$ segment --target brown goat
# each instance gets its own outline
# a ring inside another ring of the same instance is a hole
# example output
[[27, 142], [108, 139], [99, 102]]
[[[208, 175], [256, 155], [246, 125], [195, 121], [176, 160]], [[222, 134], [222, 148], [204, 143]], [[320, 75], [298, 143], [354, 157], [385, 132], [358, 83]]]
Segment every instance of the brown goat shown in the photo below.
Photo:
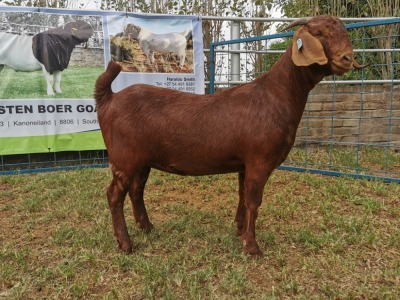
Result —
[[203, 175], [239, 172], [239, 202], [236, 213], [237, 235], [241, 237], [245, 253], [258, 256], [261, 252], [256, 240], [255, 226], [264, 187], [270, 175], [286, 158], [295, 140], [297, 128], [303, 113], [309, 91], [327, 75], [341, 75], [355, 67], [360, 68], [353, 58], [353, 49], [345, 28], [337, 17], [319, 16], [313, 18], [296, 21], [286, 28], [304, 24], [295, 34], [292, 45], [268, 73], [249, 83], [212, 95], [198, 95], [141, 84], [132, 85], [117, 93], [112, 93], [111, 84], [121, 71], [121, 66], [111, 60], [107, 69], [97, 80], [95, 94], [99, 122], [107, 149], [113, 178], [107, 192], [115, 235], [121, 250], [128, 253], [132, 252], [132, 243], [129, 237], [123, 211], [125, 197], [128, 191], [133, 207], [134, 217], [140, 228], [147, 231], [153, 227], [148, 217], [143, 198], [144, 190], [151, 168], [182, 175]]

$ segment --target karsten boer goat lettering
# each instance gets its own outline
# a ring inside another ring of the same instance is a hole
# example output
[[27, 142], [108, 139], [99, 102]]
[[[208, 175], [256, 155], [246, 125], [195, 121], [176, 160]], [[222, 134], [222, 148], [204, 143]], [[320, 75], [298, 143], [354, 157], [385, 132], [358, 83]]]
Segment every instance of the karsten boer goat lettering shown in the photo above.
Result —
[[320, 16], [309, 19], [301, 19], [290, 24], [287, 28], [302, 25], [295, 33], [292, 44], [269, 72], [250, 82], [213, 95], [197, 95], [141, 84], [133, 85], [113, 94], [111, 84], [121, 71], [121, 65], [111, 61], [107, 69], [97, 80], [95, 94], [99, 123], [108, 152], [113, 178], [107, 192], [108, 201], [115, 235], [121, 250], [128, 253], [132, 252], [132, 243], [129, 237], [123, 211], [125, 195], [129, 193], [133, 207], [134, 217], [140, 228], [146, 231], [151, 230], [153, 226], [148, 217], [143, 198], [144, 190], [151, 168], [182, 175], [204, 175], [235, 172], [239, 173], [239, 201], [236, 214], [237, 235], [241, 238], [245, 253], [252, 255], [260, 255], [261, 251], [256, 240], [255, 226], [264, 187], [270, 175], [286, 158], [295, 140], [296, 133], [310, 90], [327, 75], [341, 75], [354, 68], [362, 68], [354, 59], [353, 49], [345, 27], [337, 17]]

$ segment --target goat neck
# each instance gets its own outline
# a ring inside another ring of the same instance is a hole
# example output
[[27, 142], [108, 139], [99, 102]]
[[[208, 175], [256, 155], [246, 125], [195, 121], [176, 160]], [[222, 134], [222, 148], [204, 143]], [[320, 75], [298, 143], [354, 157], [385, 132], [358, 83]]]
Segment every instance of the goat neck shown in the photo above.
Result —
[[297, 109], [301, 117], [306, 103], [309, 92], [325, 77], [327, 72], [326, 67], [314, 64], [314, 65], [303, 67], [296, 66], [291, 59], [292, 53], [291, 47], [290, 46], [278, 62], [274, 65], [268, 73], [258, 79], [263, 81], [268, 93], [274, 93], [277, 98], [281, 101], [288, 103], [288, 102], [292, 103], [293, 107]]

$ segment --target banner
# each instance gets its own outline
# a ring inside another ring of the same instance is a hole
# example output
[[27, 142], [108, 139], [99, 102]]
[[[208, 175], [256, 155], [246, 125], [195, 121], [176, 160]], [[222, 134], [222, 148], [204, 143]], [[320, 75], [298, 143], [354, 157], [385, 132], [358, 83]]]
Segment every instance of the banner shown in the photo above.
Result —
[[94, 85], [98, 77], [105, 69], [111, 59], [122, 65], [122, 71], [113, 83], [112, 87], [114, 92], [136, 83], [144, 83], [185, 92], [200, 94], [204, 93], [204, 62], [201, 21], [198, 16], [158, 15], [145, 15], [120, 12], [12, 7], [0, 7], [0, 155], [65, 151], [105, 149], [98, 123], [95, 102], [93, 98]]

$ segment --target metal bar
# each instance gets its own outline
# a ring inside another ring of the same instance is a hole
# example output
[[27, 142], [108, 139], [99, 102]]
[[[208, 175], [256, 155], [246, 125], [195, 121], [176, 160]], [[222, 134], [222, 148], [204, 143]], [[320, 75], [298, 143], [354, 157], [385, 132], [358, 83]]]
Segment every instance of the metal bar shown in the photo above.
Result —
[[352, 29], [364, 27], [380, 26], [393, 24], [400, 23], [400, 18], [382, 18], [384, 19], [372, 20], [368, 20], [367, 22], [363, 22], [348, 24], [346, 26], [347, 29]]
[[105, 164], [96, 164], [86, 165], [66, 166], [58, 167], [38, 168], [31, 169], [13, 170], [5, 170], [0, 172], [0, 175], [13, 175], [28, 174], [35, 173], [52, 172], [56, 171], [77, 170], [83, 169], [98, 168], [103, 168], [108, 167], [109, 163]]
[[[241, 17], [233, 17], [225, 16], [221, 17], [215, 16], [202, 16], [201, 18], [204, 20], [209, 20], [230, 21], [242, 21], [263, 22], [290, 22], [298, 19], [300, 18], [275, 18], [271, 17], [263, 18]], [[341, 21], [346, 22], [356, 22], [369, 21], [390, 20], [394, 18], [390, 17], [387, 17], [383, 18], [377, 17], [369, 17], [365, 18], [340, 18]], [[164, 17], [165, 15], [160, 14]]]
[[[240, 51], [240, 44], [234, 44], [230, 46], [232, 50], [230, 53], [231, 57], [230, 67], [231, 65], [231, 80], [236, 81], [240, 80], [240, 53], [236, 51]], [[231, 25], [231, 37], [234, 39], [239, 39], [240, 37], [240, 26], [239, 22], [235, 21], [233, 21]]]
[[330, 176], [339, 177], [349, 177], [359, 179], [364, 179], [372, 181], [375, 180], [380, 180], [384, 182], [389, 183], [395, 182], [400, 184], [400, 178], [385, 177], [361, 174], [357, 174], [347, 173], [335, 171], [323, 170], [306, 168], [302, 167], [295, 167], [283, 165], [282, 165], [277, 168], [280, 170], [290, 171], [303, 172], [308, 172], [314, 174], [326, 175]]
[[[210, 44], [210, 48], [222, 45], [226, 45], [240, 43], [253, 42], [262, 40], [280, 38], [293, 36], [294, 32], [292, 31], [290, 32], [284, 32], [268, 35], [254, 37], [241, 39], [232, 39], [234, 40], [215, 42]], [[380, 25], [386, 25], [400, 23], [400, 18], [390, 18], [386, 19], [377, 19], [367, 22], [362, 22], [351, 24], [346, 25], [346, 29], [352, 29], [364, 27], [368, 27]]]
[[[395, 79], [391, 80], [389, 79], [387, 80], [333, 80], [325, 80], [320, 82], [319, 84], [362, 84], [360, 83], [369, 84], [396, 84], [400, 83], [400, 79]], [[215, 86], [216, 85], [226, 85], [233, 84], [235, 85], [248, 83], [248, 81], [214, 81]], [[211, 84], [211, 80], [209, 81], [205, 81], [206, 84]]]
[[[268, 49], [264, 50], [239, 50], [219, 49], [215, 49], [214, 52], [217, 53], [233, 53], [246, 54], [250, 53], [261, 54], [281, 54], [286, 52], [286, 48], [285, 50], [272, 50]], [[400, 52], [400, 48], [395, 48], [397, 49], [354, 49], [353, 51], [357, 53], [361, 53], [366, 52], [370, 53], [381, 52]], [[205, 52], [206, 52], [210, 51], [206, 49]]]
[[210, 49], [210, 55], [209, 60], [210, 64], [209, 66], [210, 70], [209, 77], [210, 78], [209, 85], [209, 93], [212, 94], [215, 92], [215, 52], [214, 54], [215, 47], [211, 46]]

